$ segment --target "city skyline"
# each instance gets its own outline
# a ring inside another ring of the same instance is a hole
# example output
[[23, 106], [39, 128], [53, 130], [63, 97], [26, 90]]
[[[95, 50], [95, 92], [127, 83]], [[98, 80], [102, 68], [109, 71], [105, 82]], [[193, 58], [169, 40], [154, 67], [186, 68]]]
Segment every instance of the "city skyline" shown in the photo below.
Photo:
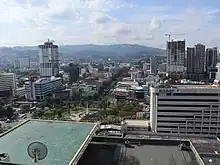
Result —
[[10, 1], [3, 1], [0, 8], [0, 20], [1, 26], [0, 31], [1, 37], [0, 46], [33, 45], [37, 45], [37, 41], [49, 38], [57, 40], [57, 44], [86, 44], [90, 43], [97, 44], [112, 44], [125, 43], [138, 44], [162, 48], [166, 47], [165, 41], [168, 39], [163, 35], [168, 32], [179, 33], [186, 33], [186, 36], [173, 36], [174, 39], [187, 39], [187, 46], [197, 43], [205, 44], [209, 47], [218, 46], [220, 40], [217, 36], [220, 31], [220, 26], [217, 18], [220, 12], [219, 8], [220, 3], [215, 1], [209, 1], [209, 4], [205, 1], [188, 0], [183, 2], [171, 0], [166, 2], [161, 0], [152, 1], [134, 0], [127, 1], [123, 0], [116, 1], [110, 0], [74, 0], [76, 1], [65, 0], [61, 1], [57, 0], [49, 0], [45, 1], [41, 0], [35, 1], [14, 0]]

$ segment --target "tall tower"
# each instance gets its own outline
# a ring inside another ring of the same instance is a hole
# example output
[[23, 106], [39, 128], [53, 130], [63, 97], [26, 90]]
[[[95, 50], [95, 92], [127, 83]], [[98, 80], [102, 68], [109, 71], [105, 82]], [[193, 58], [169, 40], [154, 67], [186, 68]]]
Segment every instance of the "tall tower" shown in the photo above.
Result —
[[195, 67], [195, 72], [198, 74], [204, 74], [204, 73], [206, 70], [206, 64], [205, 49], [205, 45], [200, 44], [196, 44], [198, 45], [195, 45], [195, 65], [194, 63]]
[[39, 58], [40, 72], [40, 76], [43, 77], [47, 77], [56, 76], [59, 72], [59, 57], [58, 46], [53, 44], [53, 41], [50, 41], [48, 38], [48, 41], [43, 44], [45, 45], [40, 45], [38, 46], [39, 50]]
[[184, 67], [185, 61], [185, 40], [181, 41], [168, 41], [167, 44], [167, 72], [170, 73], [179, 72], [177, 73], [184, 72], [185, 72], [185, 65]]
[[195, 48], [193, 47], [194, 48], [187, 47], [187, 58], [186, 62], [187, 70], [187, 74], [194, 74], [195, 72], [195, 68], [194, 70], [195, 66], [194, 64], [195, 62]]
[[156, 75], [157, 73], [157, 64], [156, 57], [154, 56], [152, 57], [150, 57], [150, 74], [152, 74]]

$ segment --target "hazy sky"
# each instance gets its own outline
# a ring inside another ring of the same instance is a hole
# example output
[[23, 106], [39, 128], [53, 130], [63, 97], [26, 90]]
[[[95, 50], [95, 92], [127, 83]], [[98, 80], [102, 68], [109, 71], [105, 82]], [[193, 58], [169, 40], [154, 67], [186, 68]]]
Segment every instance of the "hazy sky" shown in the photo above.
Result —
[[187, 45], [192, 46], [197, 43], [203, 43], [209, 46], [220, 46], [220, 1], [216, 0], [1, 0], [0, 9], [0, 46], [7, 45], [38, 45], [40, 41], [45, 40], [49, 37], [57, 42], [57, 44], [85, 44], [89, 43], [98, 44], [132, 43], [158, 47], [164, 48], [166, 39], [163, 35], [168, 32], [177, 33], [185, 33], [185, 35], [178, 35], [171, 37], [174, 39], [186, 39]]

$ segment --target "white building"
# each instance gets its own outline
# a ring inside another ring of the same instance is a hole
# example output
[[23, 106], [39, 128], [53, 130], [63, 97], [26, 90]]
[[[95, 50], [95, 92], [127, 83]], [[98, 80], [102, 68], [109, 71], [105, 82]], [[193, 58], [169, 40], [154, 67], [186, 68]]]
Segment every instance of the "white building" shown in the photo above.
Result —
[[151, 87], [150, 92], [150, 121], [153, 132], [164, 133], [173, 133], [196, 134], [205, 134], [220, 135], [220, 86], [204, 85], [177, 85], [179, 86], [166, 87]]
[[59, 57], [58, 46], [53, 44], [53, 42], [49, 40], [48, 41], [43, 44], [45, 45], [40, 45], [38, 46], [39, 50], [39, 58], [40, 72], [40, 76], [43, 77], [47, 77], [56, 76], [59, 72]]
[[1, 74], [0, 72], [0, 95], [4, 97], [11, 96], [9, 95], [15, 96], [16, 82], [16, 78], [15, 73], [6, 73], [2, 72]]
[[45, 99], [45, 98], [51, 96], [51, 98], [56, 91], [61, 91], [63, 89], [62, 80], [61, 78], [52, 77], [50, 78], [42, 78], [38, 80], [35, 82], [25, 82], [26, 98], [29, 100], [34, 100], [41, 101]]

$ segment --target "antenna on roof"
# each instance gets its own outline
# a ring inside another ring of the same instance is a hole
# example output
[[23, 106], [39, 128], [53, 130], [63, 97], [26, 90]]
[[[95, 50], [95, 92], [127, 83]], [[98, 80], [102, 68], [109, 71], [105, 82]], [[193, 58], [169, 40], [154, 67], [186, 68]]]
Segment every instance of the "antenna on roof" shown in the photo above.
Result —
[[40, 142], [33, 142], [30, 144], [29, 145], [27, 149], [28, 155], [32, 158], [34, 163], [38, 163], [40, 161], [38, 160], [43, 160], [47, 155], [48, 154], [48, 150], [45, 144], [44, 144]]

